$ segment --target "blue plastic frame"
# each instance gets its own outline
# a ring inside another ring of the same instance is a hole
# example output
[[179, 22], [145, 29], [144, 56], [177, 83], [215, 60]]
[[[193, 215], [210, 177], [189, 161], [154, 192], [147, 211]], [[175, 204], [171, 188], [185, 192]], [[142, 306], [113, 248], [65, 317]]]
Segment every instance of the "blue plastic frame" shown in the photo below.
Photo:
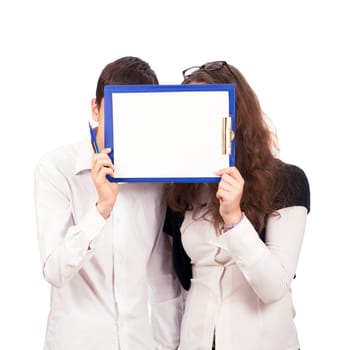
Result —
[[[229, 94], [229, 114], [232, 120], [232, 129], [235, 136], [236, 119], [235, 84], [203, 84], [161, 85], [146, 85], [106, 85], [104, 89], [104, 118], [105, 128], [104, 143], [106, 148], [111, 148], [112, 150], [109, 155], [114, 164], [114, 151], [113, 147], [114, 143], [114, 127], [113, 123], [114, 113], [114, 107], [112, 101], [112, 94], [121, 93], [145, 93], [168, 92], [197, 91], [227, 91]], [[186, 183], [190, 182], [207, 183], [214, 183], [219, 181], [219, 177], [187, 177], [145, 178], [116, 178], [108, 177], [110, 181], [115, 182], [179, 182]], [[230, 167], [235, 165], [235, 147], [236, 137], [232, 140], [231, 147], [231, 154], [229, 158]]]

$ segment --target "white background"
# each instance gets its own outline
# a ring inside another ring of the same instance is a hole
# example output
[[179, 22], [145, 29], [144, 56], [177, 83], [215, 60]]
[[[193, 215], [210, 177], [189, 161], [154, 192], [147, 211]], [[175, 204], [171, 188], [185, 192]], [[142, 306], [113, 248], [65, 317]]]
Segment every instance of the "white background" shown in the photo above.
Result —
[[199, 65], [211, 60], [226, 60], [239, 68], [257, 93], [264, 110], [274, 122], [278, 130], [282, 157], [285, 161], [299, 165], [308, 175], [312, 193], [312, 207], [293, 291], [297, 314], [296, 318], [302, 350], [339, 349], [338, 330], [338, 241], [338, 183], [335, 169], [338, 157], [338, 104], [339, 58], [337, 50], [339, 27], [335, 0], [301, 1], [295, 0], [279, 1], [213, 1], [185, 0], [167, 1], [137, 1], [13, 0], [0, 2], [0, 15], [1, 61], [0, 68], [1, 118], [1, 219], [0, 286], [1, 349], [42, 349], [49, 306], [49, 286], [43, 279], [40, 265], [33, 204], [33, 175], [35, 163], [43, 153], [58, 146], [83, 139], [88, 133], [87, 121], [90, 117], [90, 99], [94, 96], [97, 79], [104, 65], [122, 56], [129, 55], [139, 56], [149, 62], [157, 73], [161, 83], [181, 83], [181, 70], [192, 65]]

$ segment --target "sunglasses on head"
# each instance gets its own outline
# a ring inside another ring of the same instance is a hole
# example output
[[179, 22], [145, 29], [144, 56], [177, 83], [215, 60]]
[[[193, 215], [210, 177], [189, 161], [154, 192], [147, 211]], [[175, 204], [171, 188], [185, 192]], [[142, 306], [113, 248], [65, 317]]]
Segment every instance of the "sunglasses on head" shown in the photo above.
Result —
[[229, 71], [234, 78], [235, 78], [235, 76], [233, 72], [229, 66], [226, 61], [215, 61], [213, 62], [208, 62], [201, 66], [193, 66], [186, 69], [182, 71], [183, 77], [186, 78], [193, 74], [194, 72], [198, 70], [215, 71], [222, 69], [225, 65]]

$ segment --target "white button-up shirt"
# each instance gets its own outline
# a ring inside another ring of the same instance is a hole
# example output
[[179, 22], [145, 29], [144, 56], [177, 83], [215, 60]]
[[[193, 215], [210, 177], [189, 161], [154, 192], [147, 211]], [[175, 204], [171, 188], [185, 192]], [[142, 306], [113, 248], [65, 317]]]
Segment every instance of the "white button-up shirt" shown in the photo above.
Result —
[[211, 349], [214, 335], [215, 337], [215, 350], [297, 350], [299, 346], [296, 328], [293, 319], [295, 313], [290, 288], [296, 269], [306, 223], [307, 209], [301, 206], [294, 206], [278, 210], [279, 216], [270, 216], [266, 228], [266, 245], [262, 242], [254, 228], [246, 217], [233, 229], [221, 235], [217, 236], [214, 228], [210, 222], [199, 218], [199, 213], [186, 212], [184, 221], [181, 227], [183, 247], [192, 260], [193, 276], [187, 297], [181, 331], [180, 350], [204, 350]]
[[178, 345], [181, 314], [181, 297], [176, 278], [173, 276], [171, 252], [166, 235], [162, 233], [162, 228], [165, 211], [165, 202], [163, 196], [163, 185], [159, 183], [132, 183], [119, 185], [119, 193], [110, 217], [106, 221], [96, 210], [97, 193], [90, 174], [92, 152], [90, 139], [81, 143], [62, 147], [43, 156], [36, 167], [35, 188], [35, 200], [39, 243], [44, 277], [51, 285], [51, 306], [46, 333], [45, 350], [129, 350], [176, 349]]

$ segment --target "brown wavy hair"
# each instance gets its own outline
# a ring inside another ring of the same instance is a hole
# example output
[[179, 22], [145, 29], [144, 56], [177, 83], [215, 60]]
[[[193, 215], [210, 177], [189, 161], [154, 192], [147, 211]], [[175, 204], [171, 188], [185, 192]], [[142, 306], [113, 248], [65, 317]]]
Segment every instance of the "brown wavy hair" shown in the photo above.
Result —
[[[281, 191], [284, 183], [282, 175], [285, 164], [274, 156], [272, 151], [278, 147], [269, 127], [265, 121], [265, 117], [256, 94], [244, 77], [236, 67], [228, 65], [231, 69], [224, 65], [220, 70], [210, 71], [201, 68], [183, 80], [183, 84], [201, 83], [206, 84], [220, 84], [231, 83], [236, 85], [236, 145], [235, 164], [245, 181], [241, 204], [241, 209], [259, 233], [264, 229], [267, 216], [276, 211], [276, 199]], [[168, 185], [167, 192], [168, 205], [174, 210], [181, 212], [194, 209], [199, 205], [198, 196], [204, 184], [180, 183]], [[211, 214], [213, 223], [217, 230], [224, 222], [219, 213], [219, 202], [215, 195], [219, 184], [208, 184], [210, 195], [210, 202], [204, 204], [206, 208], [204, 215]]]

